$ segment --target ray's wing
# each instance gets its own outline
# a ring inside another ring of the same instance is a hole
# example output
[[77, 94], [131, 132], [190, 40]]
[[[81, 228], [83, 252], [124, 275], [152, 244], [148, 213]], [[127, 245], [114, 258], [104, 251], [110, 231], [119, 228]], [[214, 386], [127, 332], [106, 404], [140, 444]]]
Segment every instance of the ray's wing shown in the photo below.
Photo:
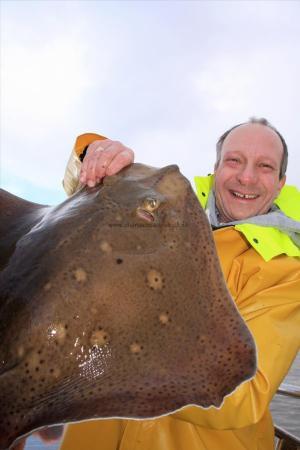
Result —
[[11, 255], [13, 254], [17, 241], [33, 227], [40, 219], [42, 215], [42, 212], [45, 206], [35, 203], [33, 203], [18, 197], [0, 188], [0, 271], [4, 268]]

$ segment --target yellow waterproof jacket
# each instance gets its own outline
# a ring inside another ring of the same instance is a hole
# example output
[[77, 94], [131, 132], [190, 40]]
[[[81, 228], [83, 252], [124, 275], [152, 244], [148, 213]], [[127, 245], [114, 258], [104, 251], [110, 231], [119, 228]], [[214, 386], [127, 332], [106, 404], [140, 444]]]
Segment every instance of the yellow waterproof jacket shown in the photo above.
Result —
[[[206, 410], [196, 407], [187, 407], [167, 416], [153, 420], [99, 420], [72, 424], [67, 427], [60, 450], [269, 450], [274, 449], [274, 434], [269, 404], [277, 389], [287, 373], [300, 347], [300, 259], [282, 254], [266, 262], [240, 231], [230, 226], [213, 232], [223, 272], [230, 292], [240, 312], [254, 336], [257, 348], [258, 368], [255, 377], [239, 386], [234, 393], [227, 397], [220, 409], [210, 408]], [[85, 146], [95, 138], [85, 134]]]

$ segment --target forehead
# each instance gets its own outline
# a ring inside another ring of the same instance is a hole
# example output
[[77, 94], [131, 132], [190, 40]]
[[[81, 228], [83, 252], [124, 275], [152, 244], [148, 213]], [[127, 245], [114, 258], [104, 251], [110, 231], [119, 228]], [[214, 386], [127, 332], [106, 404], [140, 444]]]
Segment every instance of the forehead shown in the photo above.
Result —
[[222, 155], [230, 151], [238, 151], [247, 155], [250, 154], [267, 157], [281, 161], [283, 154], [283, 146], [281, 140], [275, 131], [265, 125], [257, 124], [244, 124], [231, 131], [224, 140], [222, 148]]

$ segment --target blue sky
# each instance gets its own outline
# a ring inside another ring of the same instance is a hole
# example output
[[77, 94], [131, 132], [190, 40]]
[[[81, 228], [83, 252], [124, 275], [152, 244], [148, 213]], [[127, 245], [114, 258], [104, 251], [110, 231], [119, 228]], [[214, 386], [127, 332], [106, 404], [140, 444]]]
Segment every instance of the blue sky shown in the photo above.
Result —
[[265, 116], [282, 132], [288, 143], [290, 155], [288, 182], [299, 186], [300, 151], [298, 147], [299, 71], [300, 37], [300, 2], [288, 1], [101, 1], [24, 1], [4, 0], [1, 4], [1, 187], [33, 201], [53, 204], [65, 199], [61, 184], [65, 165], [77, 134], [89, 131], [98, 132], [123, 142], [136, 151], [136, 161], [158, 166], [176, 162], [191, 181], [194, 174], [205, 174], [212, 171], [215, 155], [215, 143], [220, 134], [234, 124], [245, 121], [251, 116]]

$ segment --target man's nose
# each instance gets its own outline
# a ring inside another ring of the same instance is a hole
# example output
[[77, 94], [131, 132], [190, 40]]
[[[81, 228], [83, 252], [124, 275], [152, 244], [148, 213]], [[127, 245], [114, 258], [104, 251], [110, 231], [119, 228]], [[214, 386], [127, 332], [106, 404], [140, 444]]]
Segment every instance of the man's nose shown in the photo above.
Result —
[[240, 183], [244, 185], [255, 184], [257, 180], [257, 175], [256, 168], [250, 164], [245, 164], [238, 173], [237, 177]]

